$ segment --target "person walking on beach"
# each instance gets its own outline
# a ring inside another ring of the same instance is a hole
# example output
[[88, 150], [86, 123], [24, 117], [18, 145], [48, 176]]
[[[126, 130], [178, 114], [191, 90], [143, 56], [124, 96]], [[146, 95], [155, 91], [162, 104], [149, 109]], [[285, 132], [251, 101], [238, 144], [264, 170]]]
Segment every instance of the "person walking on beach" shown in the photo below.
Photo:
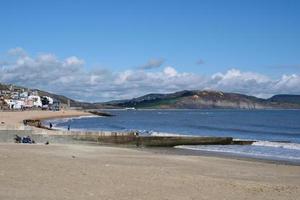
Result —
[[51, 122], [50, 122], [49, 126], [51, 130], [52, 129], [52, 125], [53, 126]]

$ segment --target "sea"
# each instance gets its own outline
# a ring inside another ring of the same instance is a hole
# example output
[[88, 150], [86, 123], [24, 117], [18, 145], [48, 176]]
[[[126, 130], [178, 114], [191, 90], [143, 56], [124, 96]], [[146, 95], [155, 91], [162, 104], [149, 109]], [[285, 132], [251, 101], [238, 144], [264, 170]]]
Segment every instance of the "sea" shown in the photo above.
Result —
[[[194, 110], [105, 110], [115, 116], [111, 117], [101, 117], [97, 116], [89, 117], [79, 117], [63, 119], [57, 119], [51, 120], [54, 128], [65, 129], [70, 125], [71, 130], [76, 130], [80, 131], [84, 130], [95, 131], [103, 130], [110, 131], [138, 131], [144, 135], [172, 136], [181, 135], [204, 136], [227, 136], [232, 137], [236, 140], [256, 140], [252, 145], [188, 145], [176, 146], [175, 148], [185, 149], [195, 151], [218, 153], [253, 158], [281, 161], [287, 161], [300, 164], [300, 110], [222, 110], [218, 109], [214, 110]], [[43, 123], [49, 123], [49, 120]]]

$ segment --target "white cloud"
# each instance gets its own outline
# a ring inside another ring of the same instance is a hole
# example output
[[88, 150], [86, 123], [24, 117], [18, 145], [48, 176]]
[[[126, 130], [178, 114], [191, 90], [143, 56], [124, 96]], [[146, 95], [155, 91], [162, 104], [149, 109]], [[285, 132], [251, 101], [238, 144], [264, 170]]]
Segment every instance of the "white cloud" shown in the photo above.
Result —
[[274, 85], [274, 90], [279, 92], [282, 93], [299, 93], [300, 89], [300, 76], [296, 74], [291, 74], [293, 75], [282, 75], [281, 79], [277, 81]]
[[14, 54], [15, 58], [13, 62], [0, 61], [6, 65], [0, 66], [0, 82], [11, 83], [22, 86], [42, 89], [61, 94], [77, 99], [88, 101], [103, 101], [115, 99], [122, 99], [135, 97], [149, 93], [158, 93], [173, 92], [186, 89], [207, 89], [220, 90], [230, 92], [238, 92], [261, 97], [268, 97], [274, 94], [283, 93], [289, 93], [300, 94], [300, 76], [296, 74], [284, 75], [278, 79], [274, 79], [258, 73], [250, 72], [244, 72], [237, 69], [231, 69], [223, 73], [217, 73], [211, 76], [205, 76], [193, 73], [181, 72], [177, 71], [174, 67], [170, 66], [164, 68], [159, 71], [146, 71], [138, 69], [134, 69], [117, 72], [113, 72], [107, 69], [88, 70], [85, 66], [84, 60], [74, 56], [63, 59], [58, 58], [52, 54], [41, 54], [35, 57], [31, 57], [22, 49], [23, 53]]
[[75, 56], [71, 56], [73, 57], [66, 58], [64, 62], [64, 65], [69, 66], [76, 65], [80, 66], [84, 64], [84, 61], [80, 59]]
[[265, 97], [270, 95], [268, 89], [270, 89], [270, 84], [272, 81], [270, 78], [264, 75], [256, 73], [250, 72], [243, 72], [237, 69], [231, 69], [224, 73], [219, 73], [212, 75], [211, 79], [208, 85], [214, 89], [216, 89], [233, 92], [238, 92], [248, 94], [255, 95], [263, 93], [266, 93]]
[[164, 69], [164, 74], [168, 77], [174, 77], [179, 74], [177, 72], [173, 67], [169, 66], [165, 68]]

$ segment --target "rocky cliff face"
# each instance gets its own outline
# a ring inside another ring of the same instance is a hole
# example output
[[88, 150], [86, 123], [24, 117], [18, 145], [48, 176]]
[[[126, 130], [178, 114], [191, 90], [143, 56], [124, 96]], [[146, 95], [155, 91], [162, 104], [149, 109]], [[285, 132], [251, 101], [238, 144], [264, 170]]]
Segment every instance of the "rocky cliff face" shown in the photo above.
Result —
[[195, 93], [193, 96], [184, 97], [176, 103], [180, 106], [179, 107], [202, 108], [230, 108], [235, 109], [233, 108], [242, 109], [255, 109], [270, 108], [271, 106], [267, 104], [265, 100], [249, 96], [239, 94], [210, 91], [200, 91]]

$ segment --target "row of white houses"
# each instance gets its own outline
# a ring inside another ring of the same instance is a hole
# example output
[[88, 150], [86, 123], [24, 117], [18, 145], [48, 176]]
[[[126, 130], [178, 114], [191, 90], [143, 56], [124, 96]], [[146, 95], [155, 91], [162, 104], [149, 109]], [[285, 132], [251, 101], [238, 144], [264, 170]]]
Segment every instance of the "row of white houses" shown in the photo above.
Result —
[[22, 94], [19, 95], [18, 98], [14, 97], [12, 98], [8, 98], [4, 99], [4, 100], [8, 106], [9, 109], [18, 109], [37, 108], [43, 108], [47, 109], [53, 105], [54, 101], [51, 97], [45, 96], [39, 97], [41, 96], [35, 95], [30, 95], [22, 93]]

